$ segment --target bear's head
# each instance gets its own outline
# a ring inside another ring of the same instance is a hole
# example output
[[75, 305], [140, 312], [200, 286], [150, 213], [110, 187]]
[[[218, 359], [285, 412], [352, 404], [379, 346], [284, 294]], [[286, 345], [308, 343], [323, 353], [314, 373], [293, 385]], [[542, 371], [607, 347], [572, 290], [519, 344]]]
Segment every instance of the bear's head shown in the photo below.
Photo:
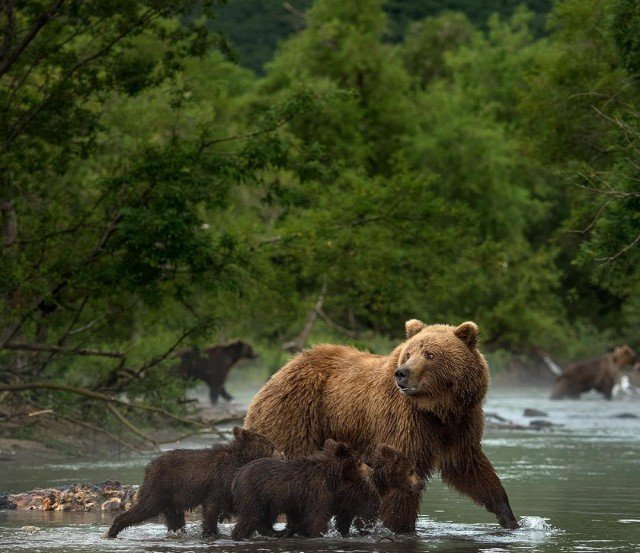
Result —
[[424, 487], [424, 480], [420, 478], [416, 471], [415, 466], [407, 457], [395, 449], [385, 444], [382, 444], [378, 446], [368, 462], [372, 467], [374, 471], [374, 481], [379, 492], [382, 494], [394, 489], [397, 490], [410, 493], [420, 493]]
[[372, 482], [373, 474], [373, 470], [359, 455], [351, 446], [343, 442], [337, 442], [331, 439], [327, 439], [324, 444], [321, 454], [327, 460], [338, 465], [342, 479], [347, 482], [357, 483], [363, 480], [369, 484]]
[[474, 322], [465, 322], [457, 326], [439, 324], [429, 325], [414, 319], [406, 323], [407, 340], [396, 349], [397, 358], [395, 362], [395, 383], [399, 391], [413, 401], [420, 408], [445, 418], [465, 411], [482, 403], [487, 391], [489, 379], [487, 362], [477, 348], [478, 328]]
[[283, 458], [283, 454], [277, 450], [273, 442], [265, 436], [257, 432], [236, 426], [233, 429], [234, 440], [230, 444], [231, 450], [239, 459], [244, 464], [261, 458], [270, 457]]
[[614, 363], [619, 367], [622, 367], [626, 365], [633, 365], [636, 359], [636, 353], [631, 347], [627, 345], [622, 345], [624, 346], [619, 346], [614, 349], [611, 355]]
[[228, 346], [234, 351], [237, 358], [240, 359], [256, 359], [259, 357], [250, 344], [241, 340], [236, 340], [238, 341], [233, 342]]

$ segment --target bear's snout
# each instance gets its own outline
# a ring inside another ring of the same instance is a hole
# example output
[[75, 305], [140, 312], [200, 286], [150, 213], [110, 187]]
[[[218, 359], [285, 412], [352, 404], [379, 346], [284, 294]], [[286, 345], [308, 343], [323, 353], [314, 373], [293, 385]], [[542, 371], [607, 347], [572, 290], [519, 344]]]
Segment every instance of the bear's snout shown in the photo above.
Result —
[[413, 391], [409, 384], [410, 369], [405, 365], [401, 365], [403, 366], [398, 367], [395, 373], [395, 377], [396, 383], [399, 389], [404, 393], [409, 393]]
[[405, 366], [403, 365], [397, 369], [395, 373], [396, 379], [405, 379], [408, 377], [409, 373], [409, 369]]

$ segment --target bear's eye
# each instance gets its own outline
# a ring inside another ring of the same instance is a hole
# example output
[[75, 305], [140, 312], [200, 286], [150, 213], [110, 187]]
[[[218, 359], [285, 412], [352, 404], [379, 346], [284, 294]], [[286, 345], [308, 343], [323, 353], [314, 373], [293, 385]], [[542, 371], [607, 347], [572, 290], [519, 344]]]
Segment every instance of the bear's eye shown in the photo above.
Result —
[[406, 363], [408, 361], [411, 355], [408, 351], [406, 354], [405, 352], [404, 361]]
[[429, 352], [425, 354], [425, 357], [430, 360], [434, 358], [434, 354], [433, 354]]

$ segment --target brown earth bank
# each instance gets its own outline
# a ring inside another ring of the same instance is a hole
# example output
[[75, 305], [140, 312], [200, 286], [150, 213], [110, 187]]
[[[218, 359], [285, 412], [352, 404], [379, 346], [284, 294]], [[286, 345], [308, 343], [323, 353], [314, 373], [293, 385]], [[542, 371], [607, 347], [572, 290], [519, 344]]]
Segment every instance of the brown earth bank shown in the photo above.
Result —
[[200, 425], [193, 427], [181, 427], [162, 421], [162, 426], [149, 424], [131, 429], [122, 425], [109, 430], [80, 420], [70, 420], [50, 409], [40, 409], [24, 403], [13, 402], [0, 404], [0, 470], [4, 462], [44, 462], [63, 459], [94, 458], [118, 459], [138, 454], [159, 451], [159, 447], [178, 443], [182, 440], [197, 435], [209, 435], [216, 439], [225, 439], [229, 432], [224, 425], [243, 421], [245, 410], [226, 409], [214, 410], [207, 406], [201, 410], [197, 420]]

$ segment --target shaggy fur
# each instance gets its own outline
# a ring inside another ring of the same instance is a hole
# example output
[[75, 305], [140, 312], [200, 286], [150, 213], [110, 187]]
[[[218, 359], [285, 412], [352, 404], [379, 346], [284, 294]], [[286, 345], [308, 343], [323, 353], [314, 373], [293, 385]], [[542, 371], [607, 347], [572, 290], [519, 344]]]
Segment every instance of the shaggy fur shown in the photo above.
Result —
[[184, 376], [201, 380], [208, 384], [210, 392], [210, 400], [213, 405], [217, 404], [218, 397], [222, 396], [226, 401], [230, 401], [234, 398], [225, 390], [225, 383], [232, 366], [242, 359], [254, 359], [258, 356], [247, 342], [237, 341], [230, 344], [210, 347], [200, 351], [192, 349], [180, 352], [176, 355], [182, 360], [178, 368]]
[[232, 534], [234, 540], [247, 539], [255, 530], [264, 535], [276, 535], [273, 526], [279, 514], [287, 514], [288, 527], [281, 535], [291, 535], [298, 533], [307, 537], [318, 537], [327, 531], [327, 526], [332, 514], [332, 506], [339, 491], [347, 482], [359, 483], [371, 478], [372, 469], [362, 462], [354, 450], [346, 444], [327, 439], [323, 450], [306, 457], [289, 460], [262, 459], [251, 463], [239, 470], [232, 486], [237, 521]]
[[620, 369], [625, 366], [633, 364], [636, 359], [636, 353], [630, 346], [624, 345], [615, 348], [612, 352], [598, 358], [573, 363], [567, 366], [563, 373], [557, 379], [550, 399], [579, 398], [581, 394], [594, 389], [603, 395], [607, 399], [612, 400], [612, 390], [621, 377]]
[[[505, 490], [481, 447], [483, 428], [482, 404], [488, 387], [489, 376], [486, 361], [477, 348], [477, 326], [470, 321], [455, 327], [447, 325], [427, 325], [415, 319], [406, 323], [407, 340], [396, 347], [390, 355], [375, 355], [344, 346], [320, 345], [296, 355], [267, 382], [253, 400], [246, 418], [246, 426], [270, 437], [288, 456], [305, 454], [316, 450], [328, 437], [349, 443], [363, 453], [372, 453], [376, 444], [387, 443], [405, 455], [416, 467], [419, 477], [426, 479], [439, 470], [444, 481], [496, 515], [501, 525], [507, 528], [517, 527]], [[395, 492], [386, 497], [381, 507], [381, 517], [386, 527], [408, 531], [415, 530], [419, 500], [410, 500]]]
[[273, 443], [261, 434], [235, 427], [233, 441], [227, 444], [218, 444], [208, 449], [176, 449], [163, 454], [147, 466], [143, 483], [138, 492], [138, 501], [130, 510], [117, 516], [107, 534], [107, 538], [115, 538], [123, 529], [143, 522], [162, 513], [169, 531], [177, 531], [185, 526], [184, 512], [203, 504], [203, 536], [217, 535], [217, 521], [220, 516], [232, 513], [231, 483], [236, 469], [254, 460], [279, 455]]
[[[373, 524], [377, 520], [380, 510], [380, 502], [393, 493], [404, 495], [406, 500], [412, 505], [416, 496], [419, 502], [420, 494], [424, 486], [424, 482], [417, 474], [414, 466], [403, 454], [384, 444], [371, 455], [365, 456], [364, 460], [373, 470], [373, 487], [363, 482], [353, 483], [347, 482], [337, 495], [333, 508], [336, 529], [342, 536], [348, 536], [352, 521], [358, 530], [363, 534], [365, 526]], [[395, 531], [403, 531], [403, 528], [391, 527]]]

